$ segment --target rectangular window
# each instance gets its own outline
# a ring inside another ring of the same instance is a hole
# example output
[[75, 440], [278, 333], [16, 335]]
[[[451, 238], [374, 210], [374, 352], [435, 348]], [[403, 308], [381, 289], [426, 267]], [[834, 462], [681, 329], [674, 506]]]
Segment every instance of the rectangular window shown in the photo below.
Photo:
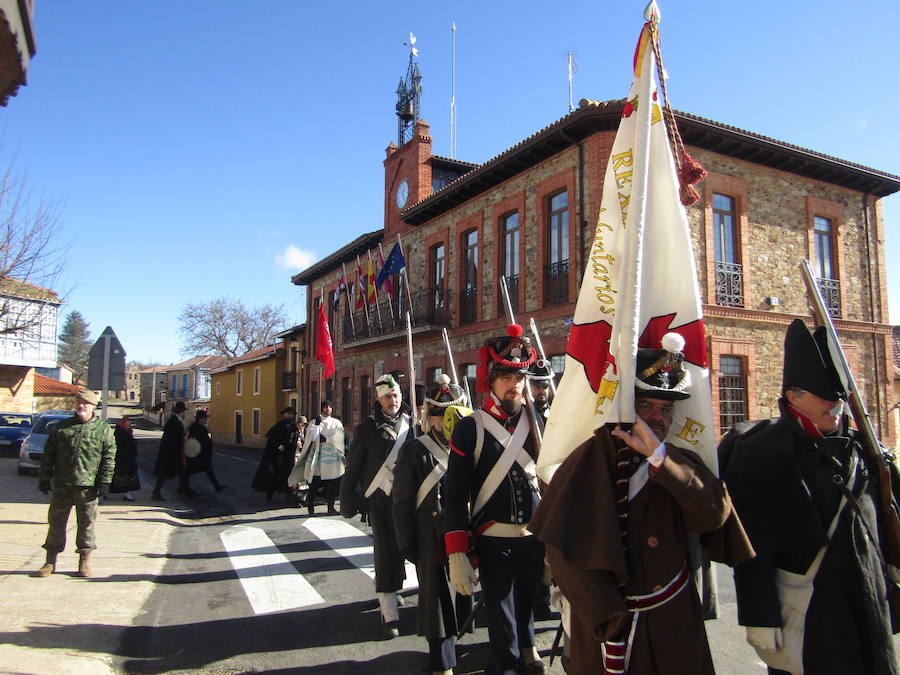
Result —
[[323, 400], [329, 401], [333, 407], [334, 401], [334, 380], [330, 378], [325, 381], [325, 396]]
[[344, 422], [349, 424], [352, 412], [352, 397], [351, 380], [348, 376], [342, 379], [341, 414]]
[[365, 375], [360, 377], [360, 397], [361, 401], [360, 408], [360, 418], [363, 419], [372, 413], [372, 408], [373, 404], [372, 399], [371, 376]]
[[236, 395], [242, 395], [243, 383], [243, 371], [239, 369], [236, 373]]
[[319, 414], [319, 385], [318, 381], [313, 381], [310, 385], [310, 414], [314, 417]]
[[836, 276], [833, 263], [832, 223], [831, 219], [819, 216], [814, 216], [815, 268], [817, 276], [821, 279], [836, 279]]
[[189, 393], [189, 375], [186, 373], [182, 375], [182, 386], [183, 396], [186, 398], [192, 397]]
[[460, 307], [460, 323], [470, 323], [475, 321], [477, 317], [478, 255], [478, 230], [470, 230], [463, 234], [462, 241], [462, 254], [463, 268]]
[[713, 193], [712, 200], [714, 255], [716, 282], [716, 303], [720, 305], [742, 307], [744, 303], [743, 290], [743, 269], [739, 257], [737, 226], [736, 201], [734, 197], [718, 193]]
[[547, 239], [547, 258], [544, 268], [544, 306], [568, 302], [568, 282], [569, 228], [568, 198], [567, 191], [563, 191], [549, 197], [547, 201], [547, 221], [546, 225]]
[[719, 392], [720, 433], [724, 434], [738, 423], [747, 420], [749, 416], [747, 400], [747, 381], [742, 357], [730, 355], [722, 355], [720, 359]]
[[556, 382], [559, 382], [565, 370], [565, 354], [559, 354], [550, 356], [550, 364], [552, 370], [556, 376]]
[[260, 393], [261, 377], [261, 367], [254, 367], [253, 395], [257, 395]]
[[216, 381], [216, 395], [221, 395], [221, 382]]
[[[462, 364], [458, 367], [460, 371], [461, 385], [463, 380], [467, 381], [468, 385], [468, 390], [475, 399], [478, 395], [476, 390], [477, 372], [477, 366], [473, 363], [468, 364]], [[475, 402], [471, 400], [470, 404], [474, 407]]]
[[254, 408], [252, 411], [252, 435], [256, 436], [260, 436], [260, 409]]
[[446, 250], [444, 244], [440, 243], [431, 248], [429, 281], [431, 288], [432, 306], [435, 310], [444, 308], [444, 288], [446, 257]]
[[[518, 212], [514, 212], [501, 218], [501, 228], [502, 256], [500, 269], [506, 280], [507, 289], [513, 312], [518, 312], [518, 299], [520, 264], [519, 249], [521, 232]], [[498, 294], [498, 312], [502, 314], [506, 311], [502, 294]]]
[[438, 376], [442, 374], [443, 370], [439, 367], [434, 367], [432, 368], [428, 368], [426, 374], [426, 386], [437, 382]]
[[172, 382], [171, 386], [172, 392], [172, 398], [178, 398], [177, 377], [177, 375], [172, 375]]

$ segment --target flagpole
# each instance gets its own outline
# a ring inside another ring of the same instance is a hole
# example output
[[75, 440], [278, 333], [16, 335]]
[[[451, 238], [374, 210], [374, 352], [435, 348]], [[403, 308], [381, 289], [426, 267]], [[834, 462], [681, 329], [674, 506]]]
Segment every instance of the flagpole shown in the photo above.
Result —
[[[362, 291], [363, 295], [363, 306], [365, 317], [366, 322], [367, 330], [371, 330], [371, 323], [370, 323], [366, 299], [367, 289]], [[357, 289], [359, 286], [359, 272], [361, 265], [359, 255], [357, 255]]]
[[351, 324], [351, 329], [355, 338], [356, 337], [355, 328], [353, 317], [353, 313], [352, 300], [349, 294], [349, 290], [347, 286], [347, 275], [345, 265], [346, 264], [342, 263], [342, 271], [344, 280], [346, 300], [348, 304], [350, 322]]
[[411, 420], [410, 427], [413, 439], [416, 437], [416, 427], [418, 414], [415, 385], [416, 387], [416, 375], [413, 348], [411, 324], [409, 311], [407, 311], [405, 316], [406, 322], [407, 345], [408, 351], [408, 366], [410, 373], [410, 386], [409, 391], [411, 410]]
[[[391, 293], [387, 293], [389, 308], [391, 316], [391, 321], [392, 327], [396, 327], [396, 323], [394, 315]], [[382, 270], [384, 269], [385, 259], [381, 242], [378, 243], [381, 260]]]
[[[411, 293], [408, 278], [408, 262], [403, 269], [403, 275], [405, 282], [407, 293], [408, 307], [408, 311], [412, 313], [412, 304]], [[397, 235], [397, 242], [404, 260], [408, 260], [405, 254], [399, 232]]]
[[377, 287], [374, 279], [371, 278], [374, 270], [372, 262], [371, 249], [368, 249], [367, 252], [369, 265], [368, 266], [367, 280], [366, 301], [368, 304], [368, 288], [370, 283], [373, 290], [375, 307], [379, 328], [382, 334], [384, 331], [382, 319], [378, 302], [378, 298]]
[[[324, 374], [324, 365], [320, 360], [319, 393], [319, 411], [311, 411], [316, 414], [321, 413], [321, 404], [325, 399]], [[321, 298], [320, 302], [324, 305], [324, 285], [321, 290]], [[326, 316], [326, 327], [327, 325], [327, 314]], [[317, 350], [318, 348], [318, 341], [317, 343]]]

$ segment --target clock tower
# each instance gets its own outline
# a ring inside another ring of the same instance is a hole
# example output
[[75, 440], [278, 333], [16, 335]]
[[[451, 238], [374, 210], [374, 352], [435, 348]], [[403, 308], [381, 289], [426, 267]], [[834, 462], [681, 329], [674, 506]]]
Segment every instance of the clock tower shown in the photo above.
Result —
[[392, 143], [386, 148], [385, 171], [385, 242], [389, 241], [408, 227], [399, 216], [401, 212], [431, 194], [431, 138], [428, 124], [419, 118], [422, 87], [420, 71], [416, 62], [418, 51], [415, 47], [415, 37], [410, 33], [410, 53], [407, 73], [398, 86], [395, 110], [398, 122], [398, 134], [397, 143]]

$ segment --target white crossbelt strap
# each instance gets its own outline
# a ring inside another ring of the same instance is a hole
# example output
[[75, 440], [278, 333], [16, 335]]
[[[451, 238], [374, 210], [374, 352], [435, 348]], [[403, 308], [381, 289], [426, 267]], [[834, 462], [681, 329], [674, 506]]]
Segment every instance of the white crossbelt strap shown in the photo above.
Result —
[[416, 508], [419, 508], [430, 492], [446, 473], [449, 456], [448, 451], [440, 446], [430, 435], [424, 435], [417, 438], [430, 453], [435, 461], [435, 465], [432, 470], [426, 477], [421, 484], [417, 492], [416, 504]]
[[365, 497], [368, 498], [380, 487], [386, 495], [391, 496], [393, 481], [393, 471], [400, 449], [406, 441], [409, 430], [408, 416], [402, 413], [397, 430], [388, 430], [396, 434], [394, 443], [390, 451], [370, 484], [365, 492]]
[[482, 410], [478, 410], [471, 415], [475, 418], [476, 428], [482, 427], [504, 447], [504, 451], [488, 474], [477, 495], [472, 510], [472, 517], [479, 513], [486, 503], [494, 494], [514, 463], [518, 463], [534, 485], [536, 478], [536, 470], [534, 461], [524, 448], [524, 443], [530, 431], [530, 426], [526, 415], [522, 414], [512, 435], [490, 415]]

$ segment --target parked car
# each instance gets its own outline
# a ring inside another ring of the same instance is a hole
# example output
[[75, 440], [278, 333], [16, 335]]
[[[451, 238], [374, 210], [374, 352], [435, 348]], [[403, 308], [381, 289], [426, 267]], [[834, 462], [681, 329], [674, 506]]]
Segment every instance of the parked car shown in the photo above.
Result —
[[71, 418], [75, 413], [71, 411], [53, 410], [35, 415], [31, 432], [23, 440], [19, 454], [18, 467], [18, 473], [22, 475], [30, 473], [37, 473], [43, 453], [44, 445], [53, 426], [62, 419]]
[[23, 439], [27, 436], [31, 429], [32, 425], [32, 415], [27, 413], [0, 412], [0, 452], [6, 453], [7, 451], [11, 453], [18, 454], [22, 444]]

